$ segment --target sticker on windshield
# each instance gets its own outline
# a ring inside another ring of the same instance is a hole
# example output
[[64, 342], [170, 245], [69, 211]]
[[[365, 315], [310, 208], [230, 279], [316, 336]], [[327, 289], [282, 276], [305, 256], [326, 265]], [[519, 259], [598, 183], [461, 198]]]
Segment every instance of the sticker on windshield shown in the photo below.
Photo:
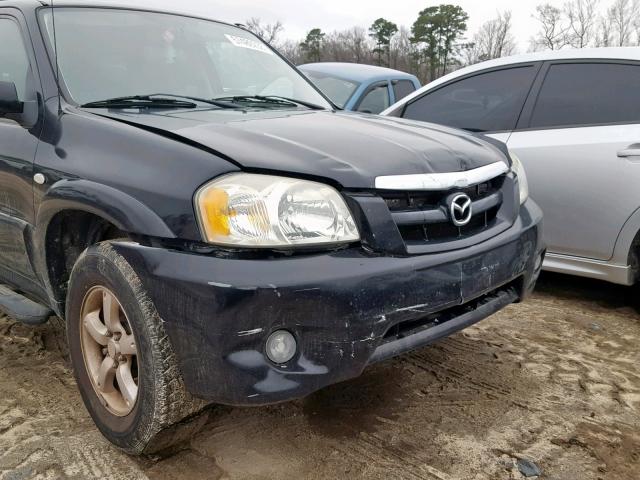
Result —
[[258, 41], [254, 40], [248, 38], [225, 34], [225, 37], [236, 47], [249, 49], [272, 55], [274, 54], [267, 46], [262, 43]]

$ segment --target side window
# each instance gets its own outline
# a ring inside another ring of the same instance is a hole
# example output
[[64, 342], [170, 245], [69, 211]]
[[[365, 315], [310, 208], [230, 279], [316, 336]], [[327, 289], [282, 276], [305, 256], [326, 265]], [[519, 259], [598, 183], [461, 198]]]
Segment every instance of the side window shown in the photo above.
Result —
[[6, 18], [0, 18], [0, 54], [0, 82], [11, 82], [15, 84], [18, 94], [19, 99], [22, 101], [26, 100], [27, 83], [29, 75], [29, 62], [19, 27], [15, 22]]
[[406, 97], [412, 93], [416, 90], [415, 86], [413, 82], [409, 80], [398, 80], [393, 82], [393, 86], [395, 97], [396, 102]]
[[537, 69], [533, 66], [525, 66], [479, 74], [442, 87], [407, 105], [403, 118], [425, 121], [475, 131], [493, 131], [514, 130], [518, 118], [536, 74]]
[[594, 63], [592, 64], [560, 64], [552, 65], [545, 79], [534, 109], [530, 124], [532, 128], [629, 122], [633, 123], [640, 122], [640, 66], [617, 64]]
[[360, 112], [379, 114], [390, 106], [389, 90], [386, 83], [375, 86], [370, 90], [368, 92], [361, 101], [357, 109]]

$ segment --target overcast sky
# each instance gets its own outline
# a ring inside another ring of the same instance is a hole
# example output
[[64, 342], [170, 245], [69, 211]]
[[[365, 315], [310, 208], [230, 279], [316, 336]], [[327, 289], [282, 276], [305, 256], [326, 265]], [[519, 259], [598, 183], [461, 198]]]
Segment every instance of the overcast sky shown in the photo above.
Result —
[[[156, 5], [161, 4], [173, 9], [178, 8], [209, 16], [232, 23], [242, 23], [252, 17], [257, 17], [268, 23], [280, 20], [285, 26], [284, 37], [296, 40], [302, 39], [310, 28], [320, 27], [325, 32], [349, 28], [356, 25], [368, 28], [376, 18], [383, 17], [400, 25], [411, 26], [422, 9], [442, 3], [450, 3], [460, 5], [470, 15], [468, 37], [483, 23], [493, 17], [499, 11], [511, 10], [513, 15], [513, 32], [518, 42], [520, 51], [526, 51], [529, 39], [537, 30], [536, 22], [532, 18], [536, 5], [546, 2], [561, 7], [567, 0], [440, 0], [436, 1], [422, 0], [221, 0], [182, 0], [178, 3], [174, 0], [132, 0], [131, 3]], [[610, 3], [610, 0], [601, 0], [602, 5]]]

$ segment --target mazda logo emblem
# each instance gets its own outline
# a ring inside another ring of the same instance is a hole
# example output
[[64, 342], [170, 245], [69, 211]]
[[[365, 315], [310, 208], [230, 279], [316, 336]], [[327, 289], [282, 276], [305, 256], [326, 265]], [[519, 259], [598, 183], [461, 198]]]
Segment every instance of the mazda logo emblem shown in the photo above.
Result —
[[465, 194], [459, 194], [452, 197], [449, 208], [452, 221], [455, 226], [460, 227], [466, 226], [470, 221], [473, 215], [472, 202], [471, 198]]

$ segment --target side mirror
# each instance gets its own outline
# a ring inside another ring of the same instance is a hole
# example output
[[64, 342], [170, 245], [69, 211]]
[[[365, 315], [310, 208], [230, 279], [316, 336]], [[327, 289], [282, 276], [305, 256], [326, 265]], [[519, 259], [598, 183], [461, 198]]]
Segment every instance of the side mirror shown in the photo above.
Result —
[[0, 117], [2, 117], [11, 114], [22, 114], [24, 110], [24, 103], [19, 100], [16, 85], [12, 82], [4, 82], [0, 81]]

